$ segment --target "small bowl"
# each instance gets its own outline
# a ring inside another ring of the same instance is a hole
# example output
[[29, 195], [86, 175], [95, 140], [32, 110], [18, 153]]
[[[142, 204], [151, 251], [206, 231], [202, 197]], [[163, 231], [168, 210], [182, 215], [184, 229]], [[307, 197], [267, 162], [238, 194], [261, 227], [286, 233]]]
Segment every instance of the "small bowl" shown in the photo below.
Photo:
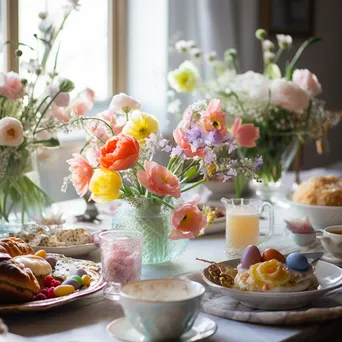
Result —
[[146, 337], [154, 341], [163, 341], [176, 339], [191, 329], [200, 309], [201, 299], [205, 291], [204, 286], [199, 283], [191, 281], [178, 279], [153, 279], [128, 283], [121, 288], [120, 293], [120, 303], [123, 307], [126, 316], [129, 320], [132, 326]]
[[316, 232], [312, 232], [314, 233], [302, 233], [304, 234], [298, 233], [291, 233], [293, 241], [299, 246], [309, 246], [315, 242], [316, 240]]
[[332, 226], [328, 227], [323, 230], [323, 235], [317, 237], [320, 239], [323, 246], [325, 250], [326, 250], [337, 259], [342, 260], [342, 225], [337, 225], [339, 226]]
[[290, 205], [291, 209], [295, 211], [298, 217], [307, 217], [312, 225], [314, 229], [320, 230], [325, 228], [331, 226], [342, 224], [342, 206], [326, 206], [312, 205], [297, 203], [292, 200], [293, 191], [286, 196], [286, 202]]

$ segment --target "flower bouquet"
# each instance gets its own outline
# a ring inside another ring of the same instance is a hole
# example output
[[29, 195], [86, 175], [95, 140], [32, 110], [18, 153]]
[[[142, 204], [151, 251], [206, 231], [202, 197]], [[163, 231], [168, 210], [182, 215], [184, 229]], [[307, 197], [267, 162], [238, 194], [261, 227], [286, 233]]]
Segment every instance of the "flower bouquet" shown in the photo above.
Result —
[[[11, 213], [21, 213], [21, 222], [28, 220], [30, 215], [35, 214], [35, 210], [40, 210], [51, 200], [39, 185], [35, 156], [38, 148], [53, 148], [59, 146], [59, 141], [53, 134], [72, 118], [80, 116], [92, 106], [94, 94], [91, 90], [87, 89], [70, 102], [69, 92], [73, 90], [74, 86], [70, 80], [59, 78], [56, 70], [58, 51], [54, 59], [54, 66], [51, 72], [46, 71], [48, 58], [59, 33], [62, 29], [65, 22], [73, 10], [78, 8], [77, 2], [69, 1], [63, 12], [63, 18], [61, 23], [57, 28], [49, 20], [47, 13], [41, 13], [40, 35], [35, 35], [38, 44], [42, 44], [43, 50], [42, 56], [38, 54], [38, 47], [36, 50], [25, 44], [11, 41], [6, 43], [17, 45], [16, 56], [22, 58], [26, 55], [20, 48], [37, 52], [37, 58], [22, 62], [22, 70], [27, 73], [27, 79], [22, 78], [15, 72], [0, 73], [0, 220], [8, 221], [13, 219], [17, 219], [17, 215], [10, 216]], [[44, 90], [39, 94], [35, 91], [41, 83]]]
[[[258, 29], [255, 37], [260, 40], [262, 49], [264, 65], [263, 74], [252, 71], [240, 73], [237, 53], [235, 49], [229, 49], [225, 52], [223, 60], [218, 60], [214, 51], [205, 56], [211, 71], [211, 76], [206, 79], [201, 72], [203, 60], [203, 54], [193, 41], [179, 41], [175, 47], [179, 53], [188, 54], [189, 59], [184, 62], [175, 70], [169, 72], [168, 79], [170, 86], [179, 93], [188, 93], [199, 94], [207, 98], [215, 97], [221, 99], [224, 110], [230, 115], [226, 118], [240, 118], [243, 123], [252, 123], [259, 128], [260, 136], [254, 148], [239, 147], [238, 151], [240, 158], [251, 157], [261, 155], [263, 159], [263, 165], [258, 174], [263, 182], [262, 196], [268, 198], [267, 191], [274, 189], [279, 185], [282, 172], [288, 169], [297, 151], [299, 145], [303, 144], [310, 138], [320, 141], [326, 137], [327, 127], [338, 122], [338, 115], [326, 111], [324, 101], [318, 98], [322, 90], [321, 86], [316, 76], [307, 70], [295, 69], [296, 64], [304, 50], [310, 45], [319, 41], [319, 37], [314, 37], [305, 41], [295, 54], [291, 61], [286, 64], [284, 72], [278, 64], [280, 56], [292, 47], [292, 36], [277, 34], [277, 42], [278, 48], [275, 53], [275, 44], [267, 38], [266, 30]], [[170, 94], [169, 111], [174, 113], [178, 111], [181, 105], [181, 100], [172, 93]], [[236, 189], [239, 197], [242, 186]], [[232, 121], [225, 124], [230, 127]]]
[[[113, 217], [113, 228], [140, 230], [144, 235], [143, 263], [160, 263], [171, 259], [177, 255], [185, 248], [186, 240], [197, 237], [214, 218], [214, 214], [208, 207], [201, 211], [197, 205], [198, 199], [183, 203], [181, 199], [181, 195], [220, 173], [226, 179], [241, 174], [247, 177], [256, 177], [255, 173], [262, 165], [262, 158], [250, 159], [246, 158], [237, 160], [234, 156], [234, 152], [238, 146], [254, 146], [259, 134], [259, 129], [252, 124], [242, 124], [240, 118], [235, 119], [232, 129], [228, 131], [225, 121], [226, 114], [221, 110], [222, 100], [200, 101], [188, 107], [183, 118], [173, 133], [175, 145], [162, 137], [156, 117], [141, 111], [141, 103], [123, 93], [114, 96], [108, 109], [86, 122], [82, 122], [86, 135], [86, 143], [80, 154], [74, 154], [72, 159], [68, 160], [71, 174], [69, 177], [79, 195], [83, 196], [90, 190], [90, 198], [99, 203], [104, 203], [119, 199], [122, 203], [116, 210]], [[168, 166], [163, 166], [152, 160], [157, 150], [169, 154]], [[188, 182], [199, 178], [199, 181]]]

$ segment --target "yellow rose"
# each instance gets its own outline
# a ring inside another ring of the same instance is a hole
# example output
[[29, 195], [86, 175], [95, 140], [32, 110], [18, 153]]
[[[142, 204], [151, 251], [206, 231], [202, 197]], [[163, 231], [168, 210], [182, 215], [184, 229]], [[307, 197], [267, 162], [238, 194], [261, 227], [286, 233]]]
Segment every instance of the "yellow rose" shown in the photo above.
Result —
[[192, 92], [196, 88], [199, 78], [199, 74], [198, 70], [194, 64], [189, 61], [184, 61], [179, 67], [179, 68], [169, 72], [168, 75], [168, 81], [171, 87], [178, 92]]
[[120, 176], [118, 172], [105, 169], [96, 169], [92, 177], [90, 182], [89, 189], [92, 192], [91, 199], [99, 203], [104, 203], [112, 201], [118, 198], [120, 193], [119, 190], [122, 185], [122, 181]]
[[151, 133], [157, 133], [159, 129], [159, 124], [155, 116], [135, 110], [131, 114], [129, 119], [123, 129], [123, 132], [132, 136], [138, 141], [140, 145], [145, 145], [145, 138], [149, 138]]

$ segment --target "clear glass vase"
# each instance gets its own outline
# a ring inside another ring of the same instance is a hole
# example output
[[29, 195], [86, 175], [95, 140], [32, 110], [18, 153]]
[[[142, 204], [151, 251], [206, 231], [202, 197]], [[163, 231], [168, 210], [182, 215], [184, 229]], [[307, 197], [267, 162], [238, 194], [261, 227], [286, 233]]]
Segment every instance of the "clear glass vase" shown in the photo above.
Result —
[[168, 236], [171, 230], [171, 223], [170, 219], [171, 213], [171, 209], [163, 205], [160, 205], [156, 200], [143, 197], [141, 198], [135, 198], [124, 200], [120, 206], [115, 211], [112, 221], [112, 228], [123, 230], [136, 230], [142, 232], [144, 237], [144, 243], [142, 257], [143, 264], [156, 264], [169, 261], [180, 255], [186, 248], [189, 241], [185, 239], [181, 240], [170, 240]]

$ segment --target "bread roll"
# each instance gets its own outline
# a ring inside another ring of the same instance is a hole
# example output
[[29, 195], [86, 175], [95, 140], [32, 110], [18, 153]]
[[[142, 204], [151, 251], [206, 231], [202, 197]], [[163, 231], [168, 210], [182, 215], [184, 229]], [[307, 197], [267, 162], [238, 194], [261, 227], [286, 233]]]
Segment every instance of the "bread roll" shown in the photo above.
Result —
[[0, 253], [0, 304], [20, 303], [32, 300], [33, 296], [40, 291], [40, 287], [38, 282], [36, 278], [30, 269], [26, 268], [23, 264], [17, 262], [8, 254]]
[[35, 253], [33, 249], [27, 244], [22, 240], [17, 238], [11, 237], [10, 238], [2, 239], [0, 241], [0, 253], [7, 253], [12, 257], [16, 257], [14, 256], [21, 255], [33, 254]]

